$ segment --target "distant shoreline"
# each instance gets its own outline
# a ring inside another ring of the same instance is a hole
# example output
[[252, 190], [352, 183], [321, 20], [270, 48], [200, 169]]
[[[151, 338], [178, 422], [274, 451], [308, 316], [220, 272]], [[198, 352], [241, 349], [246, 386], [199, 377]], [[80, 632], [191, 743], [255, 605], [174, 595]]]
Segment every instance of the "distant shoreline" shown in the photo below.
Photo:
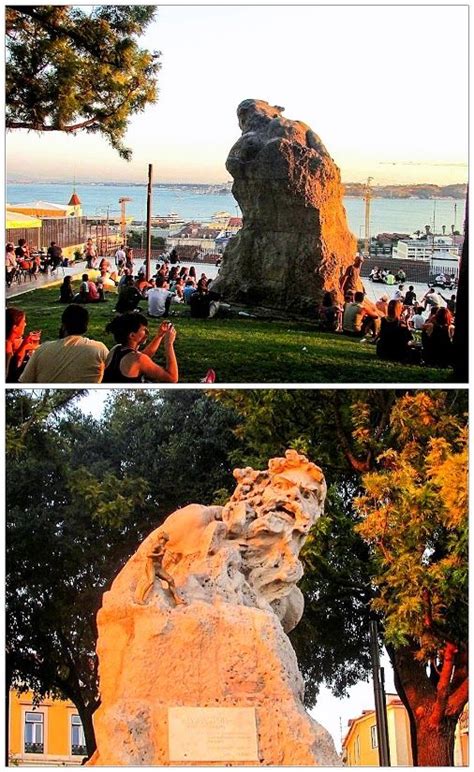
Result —
[[[462, 183], [440, 186], [424, 183], [410, 185], [401, 185], [371, 186], [371, 198], [400, 199], [415, 198], [421, 200], [432, 200], [441, 199], [464, 200], [467, 194], [467, 185]], [[178, 189], [202, 193], [224, 194], [231, 193], [232, 183], [155, 183], [152, 188], [163, 189]], [[97, 187], [146, 187], [147, 183], [143, 182], [123, 182], [115, 181], [109, 182], [86, 181], [75, 183], [79, 189], [81, 185], [89, 185]], [[344, 183], [344, 197], [363, 198], [365, 194], [366, 186], [361, 183]], [[46, 181], [24, 180], [18, 181], [8, 180], [6, 184], [26, 186], [31, 185], [55, 185], [62, 186], [70, 184], [69, 180], [61, 181]]]

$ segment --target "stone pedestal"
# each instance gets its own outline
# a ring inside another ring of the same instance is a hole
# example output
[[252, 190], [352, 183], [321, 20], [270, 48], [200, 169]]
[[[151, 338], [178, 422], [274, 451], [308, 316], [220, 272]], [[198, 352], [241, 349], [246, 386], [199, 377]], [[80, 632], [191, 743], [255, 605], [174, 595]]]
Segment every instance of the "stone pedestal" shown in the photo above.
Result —
[[[201, 603], [162, 610], [158, 605], [116, 607], [113, 598], [106, 599], [99, 618], [100, 634], [98, 651], [101, 663], [100, 676], [102, 704], [93, 718], [98, 744], [97, 764], [118, 765], [242, 764], [279, 765], [337, 765], [339, 761], [330, 735], [305, 712], [301, 702], [303, 687], [294, 652], [276, 617], [270, 612], [248, 607], [237, 607], [221, 602], [212, 605]], [[169, 746], [168, 707], [255, 707], [258, 759], [247, 762], [233, 758], [230, 747], [224, 748], [220, 761], [193, 759], [187, 762], [170, 759]]]
[[[296, 584], [303, 574], [298, 554], [314, 521], [323, 510], [326, 487], [321, 470], [295, 451], [287, 451], [285, 457], [271, 460], [267, 471], [235, 470], [237, 489], [224, 507], [210, 507], [194, 504], [175, 512], [144, 541], [113, 582], [98, 615], [98, 648], [101, 705], [93, 716], [98, 749], [90, 765], [284, 765], [336, 765], [340, 762], [329, 734], [308, 716], [303, 706], [303, 682], [294, 651], [285, 632], [295, 628], [303, 611], [303, 597]], [[179, 738], [191, 715], [186, 709], [198, 710], [202, 736], [193, 740], [189, 732]]]

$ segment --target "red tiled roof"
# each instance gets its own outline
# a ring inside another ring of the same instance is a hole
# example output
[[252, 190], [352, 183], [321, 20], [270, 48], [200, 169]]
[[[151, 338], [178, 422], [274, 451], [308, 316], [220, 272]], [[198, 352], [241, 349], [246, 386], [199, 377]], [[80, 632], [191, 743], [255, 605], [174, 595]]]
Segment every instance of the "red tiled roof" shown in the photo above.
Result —
[[77, 194], [77, 193], [74, 192], [72, 195], [68, 204], [70, 206], [74, 206], [79, 205], [82, 203], [81, 202]]

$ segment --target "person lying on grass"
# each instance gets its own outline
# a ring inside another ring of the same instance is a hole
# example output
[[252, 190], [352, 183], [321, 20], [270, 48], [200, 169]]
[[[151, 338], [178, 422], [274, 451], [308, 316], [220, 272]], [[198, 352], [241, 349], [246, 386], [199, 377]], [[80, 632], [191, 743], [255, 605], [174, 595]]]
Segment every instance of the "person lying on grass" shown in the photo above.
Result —
[[[142, 352], [138, 348], [145, 343], [149, 334], [147, 317], [138, 312], [129, 312], [116, 317], [107, 325], [106, 330], [112, 333], [117, 344], [110, 352], [104, 373], [103, 382], [108, 383], [178, 382], [178, 366], [174, 349], [174, 342], [176, 335], [176, 330], [170, 322], [163, 322], [158, 329], [159, 330]], [[166, 362], [164, 367], [157, 365], [152, 358], [157, 352], [162, 341], [164, 341], [165, 356]]]

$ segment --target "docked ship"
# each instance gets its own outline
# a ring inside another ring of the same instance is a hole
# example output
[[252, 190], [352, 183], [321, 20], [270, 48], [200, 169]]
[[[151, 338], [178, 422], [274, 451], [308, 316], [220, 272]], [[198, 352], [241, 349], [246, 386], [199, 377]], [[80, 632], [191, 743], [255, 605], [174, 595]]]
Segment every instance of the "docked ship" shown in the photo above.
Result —
[[183, 218], [175, 212], [171, 212], [170, 214], [164, 215], [157, 214], [151, 217], [151, 223], [154, 228], [155, 227], [167, 228], [173, 226], [179, 225], [184, 223]]

